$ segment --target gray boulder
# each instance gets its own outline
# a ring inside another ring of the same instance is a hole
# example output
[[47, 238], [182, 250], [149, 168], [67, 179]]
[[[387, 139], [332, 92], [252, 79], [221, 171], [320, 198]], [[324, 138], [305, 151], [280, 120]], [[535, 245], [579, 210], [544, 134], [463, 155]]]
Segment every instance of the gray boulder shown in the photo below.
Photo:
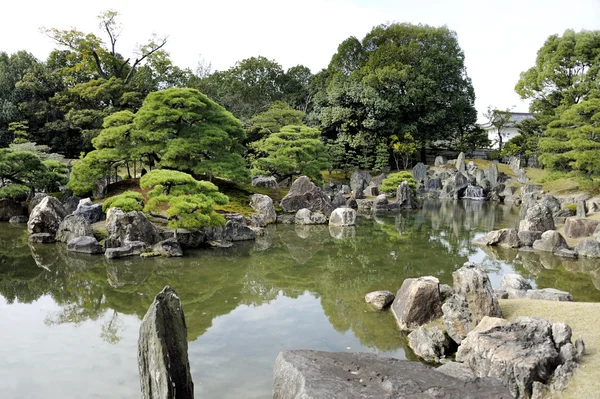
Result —
[[60, 199], [60, 200], [64, 207], [67, 213], [68, 214], [72, 214], [77, 208], [80, 202], [81, 198], [76, 196], [67, 196]]
[[29, 243], [36, 244], [47, 244], [54, 243], [55, 241], [55, 237], [53, 234], [49, 233], [33, 233], [35, 234], [31, 234], [28, 238]]
[[526, 184], [521, 187], [521, 193], [522, 195], [529, 194], [534, 194], [541, 195], [542, 185], [536, 184]]
[[252, 179], [252, 186], [256, 186], [261, 187], [272, 189], [279, 189], [279, 186], [275, 177], [271, 176], [266, 177], [264, 176], [257, 176]]
[[600, 258], [600, 242], [594, 239], [585, 239], [576, 244], [575, 250], [578, 254], [579, 257]]
[[81, 236], [70, 239], [67, 243], [67, 250], [73, 252], [92, 254], [102, 253], [103, 251], [102, 247], [94, 237], [90, 236]]
[[256, 231], [249, 227], [243, 215], [236, 213], [223, 214], [227, 221], [225, 226], [213, 227], [208, 227], [204, 229], [206, 242], [210, 243], [213, 242], [226, 242], [247, 241], [256, 239]]
[[255, 211], [259, 214], [264, 216], [264, 220], [266, 224], [271, 224], [276, 222], [277, 215], [273, 204], [273, 200], [269, 196], [260, 194], [255, 194], [250, 197], [250, 205], [254, 211]]
[[436, 277], [429, 277], [412, 278], [406, 279], [397, 293], [392, 305], [392, 312], [401, 330], [412, 330], [442, 315], [441, 300], [439, 290], [439, 281]]
[[509, 167], [513, 172], [517, 173], [518, 170], [521, 169], [521, 161], [519, 157], [517, 156], [511, 156], [509, 160]]
[[359, 171], [357, 170], [352, 173], [350, 180], [350, 187], [353, 192], [363, 192], [366, 187], [368, 186], [372, 179], [371, 173]]
[[500, 284], [501, 289], [506, 290], [509, 294], [510, 298], [510, 290], [519, 291], [524, 291], [532, 289], [531, 284], [519, 274], [506, 274], [502, 276]]
[[296, 212], [295, 218], [295, 223], [301, 225], [324, 224], [327, 222], [325, 215], [321, 214], [322, 213], [313, 212], [308, 209], [301, 209]]
[[187, 328], [181, 302], [175, 291], [167, 285], [157, 296], [144, 317], [140, 326], [138, 345], [138, 364], [142, 395], [142, 399], [165, 399], [169, 398], [194, 399], [194, 390], [188, 357]]
[[347, 201], [346, 197], [341, 193], [339, 192], [334, 195], [331, 198], [332, 205], [336, 208], [345, 207]]
[[106, 226], [108, 236], [105, 241], [106, 248], [115, 248], [125, 246], [128, 242], [140, 241], [146, 243], [149, 247], [163, 240], [160, 232], [146, 217], [141, 211], [133, 211], [126, 213], [118, 208], [110, 208], [107, 215]]
[[387, 198], [386, 194], [379, 194], [375, 199], [372, 204], [372, 210], [375, 212], [385, 212], [389, 210], [388, 208], [389, 202]]
[[338, 208], [333, 211], [330, 216], [329, 223], [330, 226], [352, 226], [356, 224], [356, 218], [357, 214], [354, 209], [343, 207], [345, 208]]
[[110, 183], [110, 178], [106, 177], [98, 179], [94, 183], [94, 187], [92, 191], [92, 198], [96, 200], [103, 199], [101, 198], [105, 197], [108, 191], [108, 186]]
[[115, 259], [120, 258], [140, 255], [145, 252], [148, 246], [147, 243], [140, 241], [130, 241], [122, 246], [118, 247], [107, 248], [104, 254], [107, 259]]
[[518, 238], [522, 246], [531, 247], [532, 247], [535, 241], [540, 239], [542, 235], [542, 232], [536, 231], [519, 231], [518, 234]]
[[434, 166], [442, 166], [446, 164], [446, 161], [443, 156], [436, 156], [434, 163]]
[[151, 253], [156, 256], [173, 257], [183, 257], [183, 252], [179, 243], [175, 238], [169, 238], [169, 239], [161, 241], [154, 245], [152, 249]]
[[495, 187], [499, 182], [499, 173], [497, 163], [492, 163], [488, 169], [487, 168], [486, 175], [487, 179], [490, 183], [491, 187]]
[[104, 214], [102, 210], [102, 204], [95, 204], [88, 198], [79, 201], [77, 208], [73, 213], [74, 214], [82, 217], [90, 223], [95, 223], [104, 219]]
[[33, 210], [44, 198], [48, 196], [46, 193], [36, 193], [33, 198], [29, 199], [27, 202], [27, 213], [30, 214]]
[[454, 294], [454, 290], [453, 289], [450, 285], [446, 284], [439, 284], [440, 297], [442, 302], [444, 302], [448, 299]]
[[525, 183], [529, 182], [529, 179], [527, 175], [526, 174], [525, 170], [521, 168], [516, 172], [517, 174], [517, 181], [520, 183]]
[[565, 236], [571, 238], [576, 238], [592, 236], [600, 224], [600, 220], [583, 219], [576, 217], [570, 217], [566, 219], [564, 229]]
[[358, 207], [358, 204], [355, 198], [349, 198], [346, 202], [346, 206], [349, 208], [355, 209], [355, 211]]
[[380, 310], [391, 303], [392, 303], [395, 297], [394, 294], [386, 290], [381, 291], [377, 291], [371, 292], [365, 295], [365, 301], [372, 306]]
[[183, 249], [198, 248], [206, 243], [206, 235], [204, 230], [196, 229], [182, 229], [180, 228], [176, 230], [165, 230], [161, 236], [162, 239], [175, 238], [179, 244]]
[[47, 233], [54, 236], [58, 230], [60, 224], [67, 214], [63, 206], [58, 199], [48, 196], [43, 198], [39, 204], [35, 206], [30, 215], [27, 226], [30, 234], [43, 233]]
[[9, 221], [11, 218], [21, 216], [26, 216], [26, 212], [25, 209], [21, 203], [9, 199], [3, 198], [0, 201], [0, 222]]
[[273, 399], [337, 399], [422, 398], [453, 399], [458, 398], [481, 399], [511, 399], [509, 391], [497, 379], [485, 378], [466, 381], [437, 371], [421, 363], [385, 357], [370, 353], [324, 352], [304, 350], [282, 351], [275, 360], [274, 373]]
[[502, 312], [495, 294], [492, 288], [487, 273], [479, 266], [473, 263], [467, 262], [459, 269], [453, 273], [454, 290], [456, 294], [465, 298], [468, 304], [468, 308], [472, 315], [472, 321], [476, 326], [485, 316], [496, 317], [502, 317]]
[[434, 190], [438, 190], [442, 188], [442, 182], [441, 178], [431, 178], [433, 179], [429, 179], [425, 185], [426, 190], [429, 191]]
[[458, 172], [453, 176], [445, 180], [440, 194], [440, 198], [459, 199], [459, 198], [470, 183], [469, 179], [464, 173]]
[[341, 193], [344, 194], [349, 194], [351, 193], [351, 189], [349, 185], [342, 184], [344, 185], [341, 186]]
[[93, 236], [93, 231], [89, 222], [80, 216], [71, 214], [73, 215], [67, 215], [60, 224], [58, 230], [56, 234], [56, 241], [66, 243], [77, 237], [89, 236]]
[[456, 164], [455, 165], [458, 172], [463, 174], [466, 172], [465, 161], [465, 155], [462, 151], [458, 156], [456, 160]]
[[520, 317], [515, 322], [505, 325], [500, 325], [481, 331], [479, 327], [469, 333], [466, 339], [462, 341], [456, 356], [456, 361], [463, 362], [471, 368], [478, 377], [494, 377], [502, 379], [515, 398], [531, 398], [534, 382], [546, 383], [550, 379], [558, 365], [562, 363], [560, 355], [552, 336], [552, 325], [545, 320], [532, 318]]
[[492, 231], [488, 233], [480, 239], [479, 239], [478, 243], [483, 245], [490, 246], [497, 246], [509, 248], [517, 248], [521, 245], [517, 231], [513, 229], [502, 229], [500, 230]]
[[468, 303], [464, 297], [456, 295], [452, 295], [442, 306], [443, 318], [444, 325], [449, 336], [458, 344], [466, 337], [469, 332], [473, 329], [474, 325], [471, 313], [468, 308]]
[[560, 249], [568, 248], [566, 241], [560, 233], [554, 230], [548, 230], [542, 234], [540, 239], [535, 241], [532, 246], [534, 250], [552, 252], [558, 251]]
[[539, 204], [532, 207], [527, 210], [526, 215], [524, 219], [520, 221], [519, 227], [519, 231], [537, 231], [544, 232], [550, 230], [555, 230], [555, 226], [552, 213], [548, 207], [544, 205]]
[[579, 199], [581, 200], [577, 200], [576, 205], [577, 203], [576, 217], [581, 218], [585, 218], [587, 214], [587, 210], [585, 200]]
[[540, 203], [546, 206], [550, 209], [553, 214], [553, 216], [557, 216], [560, 213], [561, 209], [561, 204], [559, 200], [555, 197], [551, 195], [546, 194], [544, 195], [543, 195], [541, 200]]
[[412, 195], [411, 189], [406, 181], [403, 181], [398, 187], [396, 193], [396, 201], [397, 205], [401, 208], [408, 209], [417, 209], [418, 206]]
[[571, 294], [567, 292], [551, 288], [545, 288], [543, 289], [531, 289], [526, 291], [524, 297], [526, 299], [537, 300], [560, 301], [567, 301], [572, 302], [573, 298]]
[[366, 187], [363, 191], [363, 195], [366, 197], [371, 197], [379, 195], [379, 191], [378, 186], [376, 186], [371, 183], [370, 185]]
[[452, 340], [447, 336], [438, 327], [426, 328], [422, 326], [408, 334], [408, 344], [415, 354], [427, 362], [438, 362], [446, 357], [451, 355], [455, 350], [456, 346]]
[[311, 210], [313, 212], [319, 211], [327, 216], [333, 211], [334, 207], [327, 195], [325, 195], [321, 189], [311, 182], [309, 178], [305, 176], [302, 176], [293, 182], [288, 193], [281, 201], [281, 206], [284, 211], [297, 211], [304, 208]]
[[426, 183], [428, 178], [427, 173], [427, 166], [420, 162], [413, 167], [412, 171], [412, 175], [416, 182], [421, 183]]

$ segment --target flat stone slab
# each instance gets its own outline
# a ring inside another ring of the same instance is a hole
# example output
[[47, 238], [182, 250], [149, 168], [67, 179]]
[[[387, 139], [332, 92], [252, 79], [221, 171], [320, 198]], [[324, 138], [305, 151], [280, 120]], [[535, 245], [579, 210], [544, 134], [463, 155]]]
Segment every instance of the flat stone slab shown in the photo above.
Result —
[[325, 352], [306, 350], [282, 351], [275, 361], [273, 398], [280, 399], [296, 398], [311, 399], [337, 399], [426, 398], [447, 399], [462, 398], [477, 399], [482, 398], [507, 399], [512, 398], [509, 391], [497, 378], [480, 378], [469, 380], [458, 378], [439, 372], [421, 363], [385, 357], [370, 353]]

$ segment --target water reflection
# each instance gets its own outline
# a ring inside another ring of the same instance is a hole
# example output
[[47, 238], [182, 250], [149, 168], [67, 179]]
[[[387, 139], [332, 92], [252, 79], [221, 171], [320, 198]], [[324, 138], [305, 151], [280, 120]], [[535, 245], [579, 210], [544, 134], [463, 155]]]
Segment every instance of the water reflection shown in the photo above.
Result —
[[[426, 275], [436, 276], [444, 283], [451, 283], [453, 271], [467, 260], [481, 261], [496, 284], [503, 273], [518, 272], [539, 287], [552, 287], [571, 292], [579, 301], [600, 301], [600, 270], [598, 262], [565, 260], [550, 255], [495, 248], [478, 248], [473, 241], [488, 230], [517, 226], [519, 218], [517, 209], [499, 204], [476, 201], [425, 202], [423, 209], [384, 216], [359, 218], [357, 227], [299, 226], [289, 225], [271, 226], [254, 242], [238, 243], [232, 248], [186, 252], [184, 259], [132, 258], [108, 262], [103, 257], [69, 253], [62, 244], [29, 246], [23, 228], [2, 225], [0, 232], [0, 295], [9, 303], [30, 303], [49, 296], [58, 306], [42, 315], [46, 326], [77, 326], [89, 321], [97, 323], [95, 334], [107, 343], [118, 346], [124, 340], [130, 342], [133, 332], [123, 327], [126, 315], [142, 318], [155, 295], [168, 283], [176, 289], [183, 302], [190, 341], [198, 340], [202, 345], [213, 345], [215, 358], [206, 359], [207, 352], [192, 360], [197, 370], [209, 370], [219, 356], [231, 356], [232, 367], [236, 367], [236, 357], [218, 336], [244, 337], [249, 328], [246, 317], [260, 315], [260, 325], [252, 325], [257, 337], [246, 337], [248, 345], [265, 348], [266, 358], [246, 359], [246, 368], [259, 361], [266, 370], [271, 367], [276, 350], [297, 347], [345, 350], [338, 348], [341, 338], [356, 340], [353, 350], [372, 350], [402, 357], [406, 346], [389, 312], [370, 312], [363, 301], [365, 293], [378, 289], [397, 290], [405, 278]], [[222, 321], [224, 316], [236, 330], [223, 332]], [[209, 396], [226, 396], [223, 391], [203, 391]], [[314, 322], [314, 326], [302, 328], [297, 324]], [[270, 390], [270, 370], [264, 382]], [[279, 346], [273, 347], [273, 339], [278, 339]]]

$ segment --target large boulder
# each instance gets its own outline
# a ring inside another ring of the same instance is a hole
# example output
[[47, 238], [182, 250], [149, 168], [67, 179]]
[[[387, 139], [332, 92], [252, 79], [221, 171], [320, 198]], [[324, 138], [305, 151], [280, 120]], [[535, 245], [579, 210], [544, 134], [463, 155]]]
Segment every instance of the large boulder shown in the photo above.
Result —
[[452, 399], [458, 398], [481, 399], [511, 399], [509, 391], [496, 379], [488, 378], [467, 380], [442, 373], [421, 363], [385, 357], [371, 353], [323, 352], [306, 350], [282, 351], [275, 360], [273, 394], [273, 399], [292, 399], [296, 398], [313, 399], [414, 398], [423, 398]]
[[181, 301], [174, 290], [167, 285], [157, 296], [144, 317], [140, 326], [138, 345], [138, 364], [142, 395], [142, 399], [165, 399], [169, 398], [194, 399], [194, 390], [188, 357], [187, 329]]
[[391, 303], [392, 303], [395, 297], [394, 294], [389, 291], [385, 290], [371, 292], [365, 295], [365, 301], [369, 304], [375, 308], [380, 310]]
[[103, 251], [102, 247], [94, 237], [88, 236], [80, 236], [72, 239], [67, 242], [67, 250], [73, 252], [92, 254], [102, 253]]
[[533, 244], [533, 249], [540, 251], [554, 252], [563, 249], [568, 249], [568, 245], [562, 235], [558, 232], [554, 230], [548, 230], [542, 234], [540, 239], [535, 241]]
[[104, 214], [102, 210], [102, 204], [96, 204], [92, 203], [91, 199], [87, 198], [80, 200], [76, 210], [73, 213], [84, 218], [90, 223], [95, 223], [104, 219]]
[[496, 317], [502, 317], [502, 312], [497, 299], [496, 295], [493, 290], [487, 274], [481, 267], [473, 263], [467, 262], [459, 269], [453, 273], [454, 290], [456, 294], [465, 298], [468, 304], [468, 308], [472, 315], [472, 321], [476, 326], [485, 316]]
[[424, 360], [430, 362], [440, 362], [440, 360], [450, 355], [455, 351], [456, 347], [455, 343], [438, 327], [426, 328], [422, 326], [408, 334], [408, 344], [415, 354]]
[[519, 231], [537, 231], [544, 232], [550, 230], [555, 230], [555, 226], [553, 216], [551, 210], [547, 206], [540, 204], [528, 208], [524, 219], [520, 221], [519, 227]]
[[573, 302], [573, 296], [568, 292], [559, 290], [551, 288], [546, 288], [542, 289], [531, 289], [526, 291], [523, 298], [535, 300], [560, 301], [564, 301]]
[[446, 164], [446, 161], [443, 156], [436, 156], [435, 160], [434, 161], [434, 166], [442, 166]]
[[368, 197], [372, 197], [376, 196], [380, 194], [379, 191], [378, 186], [375, 186], [372, 182], [370, 185], [366, 187], [363, 191], [363, 196]]
[[372, 208], [373, 212], [385, 212], [389, 210], [388, 206], [389, 202], [386, 194], [379, 194], [372, 203]]
[[418, 206], [412, 195], [411, 189], [406, 181], [403, 181], [398, 187], [396, 193], [396, 202], [399, 207], [407, 209], [414, 209], [418, 208]]
[[275, 177], [271, 176], [267, 177], [263, 176], [257, 176], [252, 179], [252, 186], [256, 186], [261, 187], [272, 189], [277, 189], [280, 187], [279, 186]]
[[463, 174], [466, 172], [465, 161], [465, 155], [462, 151], [458, 156], [456, 160], [456, 164], [455, 165], [458, 172]]
[[557, 216], [561, 211], [561, 204], [559, 200], [555, 197], [551, 195], [547, 194], [544, 194], [541, 199], [540, 203], [546, 206], [550, 209], [554, 216]]
[[152, 247], [152, 255], [158, 256], [171, 257], [183, 257], [183, 252], [179, 243], [175, 238], [170, 238], [159, 242]]
[[526, 184], [521, 187], [521, 193], [522, 195], [529, 194], [533, 193], [541, 196], [542, 186], [543, 185], [535, 184]]
[[304, 208], [308, 209], [314, 212], [318, 211], [328, 216], [332, 212], [334, 208], [328, 196], [305, 176], [301, 176], [293, 182], [288, 194], [281, 200], [281, 206], [284, 211], [297, 211]]
[[416, 182], [425, 184], [426, 183], [428, 178], [427, 173], [427, 166], [420, 162], [413, 167], [412, 171], [412, 175]]
[[575, 250], [578, 254], [579, 257], [600, 258], [600, 242], [594, 239], [585, 239], [576, 244]]
[[115, 259], [120, 258], [140, 255], [145, 252], [148, 247], [147, 243], [140, 241], [129, 241], [122, 245], [123, 246], [107, 248], [104, 254], [107, 259]]
[[519, 231], [518, 234], [518, 238], [522, 246], [528, 247], [532, 247], [535, 241], [540, 239], [543, 233], [539, 231]]
[[243, 215], [236, 213], [229, 213], [222, 215], [227, 219], [225, 226], [211, 227], [204, 228], [205, 238], [206, 242], [211, 243], [216, 243], [256, 240], [256, 231], [249, 227]]
[[133, 211], [126, 213], [119, 208], [110, 208], [107, 215], [106, 226], [108, 236], [105, 240], [105, 244], [106, 248], [114, 248], [124, 246], [130, 242], [140, 241], [146, 243], [149, 247], [161, 241], [162, 237], [160, 232], [146, 217], [141, 211]]
[[497, 163], [493, 162], [487, 170], [486, 173], [487, 180], [490, 182], [491, 187], [495, 187], [499, 182], [499, 173]]
[[[563, 363], [558, 347], [562, 348], [553, 338], [552, 332], [553, 328], [552, 324], [542, 319], [519, 317], [515, 322], [504, 325], [497, 325], [491, 328], [483, 329], [477, 328], [468, 334], [467, 338], [461, 342], [455, 360], [466, 363], [478, 377], [496, 377], [502, 380], [515, 398], [531, 398], [534, 381], [545, 383], [549, 381], [557, 367]], [[566, 345], [564, 336], [559, 341]]]
[[18, 202], [9, 199], [3, 198], [0, 201], [0, 222], [4, 222], [9, 221], [12, 217], [24, 216], [26, 215], [26, 211], [22, 204]]
[[325, 215], [317, 212], [313, 212], [308, 209], [301, 209], [296, 212], [295, 218], [295, 223], [301, 225], [324, 224], [327, 222]]
[[273, 200], [269, 196], [260, 194], [255, 194], [250, 197], [250, 205], [254, 211], [255, 211], [259, 214], [264, 216], [264, 220], [266, 224], [271, 224], [276, 222], [277, 215], [273, 204]]
[[467, 335], [471, 331], [475, 325], [473, 321], [471, 313], [468, 308], [468, 304], [466, 300], [463, 296], [453, 295], [442, 305], [443, 320], [447, 333], [458, 345]]
[[456, 174], [449, 178], [445, 180], [440, 194], [440, 198], [455, 199], [459, 199], [462, 195], [464, 191], [470, 183], [469, 179], [464, 173], [458, 172]]
[[67, 196], [60, 199], [61, 202], [65, 208], [67, 214], [72, 214], [76, 210], [79, 205], [81, 198], [76, 196]]
[[77, 237], [89, 236], [93, 236], [93, 231], [89, 222], [80, 216], [75, 215], [71, 214], [66, 216], [60, 224], [58, 230], [56, 234], [56, 241], [66, 243]]
[[438, 190], [442, 188], [442, 182], [441, 178], [430, 178], [425, 185], [425, 188], [427, 191]]
[[490, 246], [497, 246], [509, 248], [517, 248], [520, 246], [520, 242], [518, 234], [516, 230], [512, 229], [502, 229], [500, 230], [492, 231], [488, 233], [478, 240], [478, 243], [483, 245]]
[[500, 287], [501, 289], [507, 292], [509, 299], [516, 299], [524, 297], [526, 291], [531, 290], [532, 288], [531, 284], [520, 275], [518, 274], [506, 274], [502, 276]]
[[442, 305], [439, 290], [439, 281], [436, 277], [427, 277], [413, 278], [405, 279], [401, 287], [398, 291], [392, 305], [392, 312], [401, 330], [408, 331], [412, 330], [442, 315]]
[[43, 198], [39, 204], [35, 206], [30, 215], [27, 226], [30, 234], [43, 233], [47, 233], [54, 236], [58, 230], [60, 224], [67, 214], [63, 206], [58, 199], [48, 196]]
[[368, 186], [372, 179], [372, 177], [370, 173], [357, 170], [352, 173], [350, 180], [350, 187], [353, 192], [363, 192], [366, 187]]
[[355, 210], [350, 208], [342, 207], [344, 208], [338, 208], [333, 211], [330, 216], [329, 223], [330, 226], [352, 226], [356, 224], [356, 218], [357, 214]]
[[576, 211], [576, 216], [579, 218], [585, 218], [587, 214], [587, 209], [585, 201], [586, 200], [580, 199], [576, 201], [577, 206]]
[[576, 238], [592, 236], [600, 224], [600, 220], [583, 219], [576, 217], [568, 217], [565, 222], [564, 231], [566, 237], [571, 238]]

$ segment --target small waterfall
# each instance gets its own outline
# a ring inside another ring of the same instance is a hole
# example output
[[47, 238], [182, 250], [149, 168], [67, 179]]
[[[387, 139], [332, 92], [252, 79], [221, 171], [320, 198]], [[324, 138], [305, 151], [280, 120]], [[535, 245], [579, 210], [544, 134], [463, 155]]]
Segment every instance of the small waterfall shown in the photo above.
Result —
[[478, 186], [468, 185], [466, 189], [462, 198], [465, 199], [484, 200], [485, 198], [483, 191], [483, 188], [482, 188]]

